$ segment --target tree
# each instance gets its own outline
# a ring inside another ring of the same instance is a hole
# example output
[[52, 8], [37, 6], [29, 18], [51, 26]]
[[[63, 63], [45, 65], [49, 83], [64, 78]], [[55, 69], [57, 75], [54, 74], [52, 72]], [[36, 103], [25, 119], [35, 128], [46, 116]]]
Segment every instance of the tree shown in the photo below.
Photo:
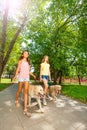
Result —
[[[82, 18], [86, 16], [86, 1], [82, 0], [84, 1], [63, 1], [65, 0], [60, 1], [56, 0], [52, 0], [52, 1], [49, 2], [49, 1], [42, 3], [42, 4], [38, 2], [39, 4], [38, 13], [36, 17], [31, 21], [30, 25], [27, 26], [28, 32], [29, 33], [26, 33], [25, 37], [31, 40], [31, 41], [28, 46], [29, 46], [29, 50], [32, 58], [33, 63], [38, 65], [39, 66], [42, 56], [46, 54], [49, 55], [51, 63], [52, 68], [52, 73], [54, 73], [54, 76], [52, 77], [55, 77], [54, 81], [57, 81], [58, 75], [62, 77], [62, 75], [68, 75], [69, 77], [69, 68], [77, 59], [79, 55], [78, 54], [79, 51], [78, 46], [79, 42], [78, 41], [79, 30], [78, 21]], [[39, 57], [38, 60], [39, 62], [37, 62], [37, 57]], [[60, 80], [61, 82], [61, 77]]]
[[[2, 8], [0, 15], [1, 15], [1, 19], [2, 23], [0, 23], [2, 29], [1, 33], [0, 44], [0, 79], [1, 77], [1, 76], [5, 67], [7, 62], [8, 62], [9, 58], [10, 55], [15, 43], [16, 42], [21, 31], [24, 27], [26, 24], [27, 21], [28, 23], [31, 17], [30, 16], [31, 14], [29, 13], [30, 9], [28, 9], [30, 2], [24, 1], [21, 0], [21, 3], [27, 8], [25, 9], [22, 5], [19, 9], [19, 6], [15, 11], [17, 14], [16, 15], [14, 14], [11, 16], [9, 12], [10, 12], [10, 7], [11, 7], [10, 3], [11, 4], [9, 0], [6, 0], [5, 7], [6, 8]], [[13, 31], [10, 34], [12, 33], [13, 35], [12, 34], [10, 39], [10, 35], [7, 36], [8, 31], [9, 31]], [[10, 25], [11, 27], [10, 29], [12, 30], [8, 30], [8, 26]]]
[[[84, 69], [82, 68], [86, 65], [87, 61], [86, 44], [85, 39], [86, 41], [86, 36], [83, 34], [87, 34], [86, 31], [86, 25], [85, 27], [86, 21], [86, 8], [87, 4], [86, 0], [71, 0], [73, 1], [67, 0], [68, 1], [62, 0], [63, 1], [57, 0], [45, 0], [43, 1], [39, 0], [33, 1], [33, 3], [26, 0], [24, 4], [23, 3], [24, 7], [22, 7], [22, 11], [20, 11], [20, 17], [18, 14], [17, 20], [12, 18], [11, 19], [11, 20], [7, 19], [8, 23], [6, 21], [6, 25], [9, 25], [11, 22], [16, 24], [16, 26], [14, 29], [13, 34], [9, 33], [12, 38], [17, 32], [16, 38], [16, 42], [20, 31], [21, 33], [21, 37], [22, 37], [21, 42], [25, 42], [23, 43], [27, 46], [24, 47], [29, 49], [29, 50], [31, 62], [32, 65], [35, 69], [37, 76], [39, 76], [39, 69], [41, 60], [44, 54], [45, 55], [49, 55], [50, 59], [51, 68], [52, 76], [55, 82], [57, 82], [58, 77], [60, 79], [59, 82], [61, 83], [62, 76], [69, 76], [74, 73], [72, 73], [73, 69], [79, 68], [79, 67], [81, 63], [83, 67], [81, 67], [82, 69], [81, 73], [83, 74], [84, 73]], [[9, 39], [9, 36], [8, 39], [5, 43], [5, 48], [2, 49], [2, 51], [5, 51], [4, 56], [2, 54], [1, 58], [3, 62], [1, 63], [5, 64], [7, 63], [6, 56], [9, 57], [9, 55], [7, 55], [7, 51], [10, 55], [10, 53], [8, 50], [8, 45], [10, 48], [10, 43], [12, 45], [10, 50], [12, 49], [15, 42], [11, 42], [12, 40]], [[25, 26], [24, 25], [23, 22], [24, 24], [25, 19], [30, 20], [25, 27], [22, 32], [21, 31], [21, 25]], [[5, 27], [7, 26], [2, 26], [6, 28], [3, 30], [7, 32], [2, 34], [7, 34], [10, 32], [5, 29], [9, 29]], [[20, 29], [18, 34], [17, 29]], [[75, 72], [76, 75], [77, 71], [73, 71]], [[10, 17], [7, 14], [8, 18]], [[84, 58], [83, 59], [83, 60], [80, 59]], [[34, 16], [33, 18], [31, 17]]]

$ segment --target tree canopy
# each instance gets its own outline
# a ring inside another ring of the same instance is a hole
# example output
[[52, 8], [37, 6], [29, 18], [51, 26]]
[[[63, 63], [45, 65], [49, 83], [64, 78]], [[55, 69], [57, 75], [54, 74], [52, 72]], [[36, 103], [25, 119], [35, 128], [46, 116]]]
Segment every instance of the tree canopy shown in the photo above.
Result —
[[[20, 53], [21, 49], [28, 49], [30, 54], [31, 63], [34, 68], [36, 75], [39, 76], [39, 69], [42, 57], [45, 55], [48, 55], [50, 59], [52, 77], [56, 83], [58, 77], [60, 77], [60, 83], [61, 81], [61, 77], [64, 76], [74, 76], [83, 77], [87, 75], [87, 67], [86, 69], [87, 63], [87, 43], [86, 45], [87, 39], [86, 35], [87, 33], [87, 4], [86, 0], [60, 0], [43, 0], [45, 1], [39, 0], [31, 0], [29, 1], [25, 0], [21, 7], [19, 11], [16, 9], [18, 12], [17, 16], [15, 15], [18, 18], [8, 17], [9, 13], [8, 9], [10, 8], [5, 8], [6, 14], [4, 12], [1, 18], [1, 22], [0, 25], [2, 28], [1, 36], [2, 36], [0, 44], [2, 52], [5, 51], [3, 58], [0, 54], [0, 61], [6, 65], [8, 58], [5, 57], [7, 56], [8, 57], [14, 53], [10, 53], [13, 48], [14, 52]], [[11, 60], [11, 58], [10, 57], [8, 64], [9, 67]], [[16, 51], [15, 49], [14, 51], [13, 46], [15, 43]], [[14, 57], [18, 57], [17, 53]], [[4, 67], [0, 67], [2, 71]], [[16, 59], [15, 64], [18, 63]], [[7, 50], [9, 50], [10, 47], [10, 51]]]

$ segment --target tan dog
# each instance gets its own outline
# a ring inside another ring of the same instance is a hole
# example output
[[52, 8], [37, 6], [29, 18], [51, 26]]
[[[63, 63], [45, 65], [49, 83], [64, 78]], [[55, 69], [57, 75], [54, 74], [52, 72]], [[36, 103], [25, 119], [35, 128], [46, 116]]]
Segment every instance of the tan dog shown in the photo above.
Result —
[[35, 98], [37, 101], [38, 106], [39, 104], [40, 112], [44, 112], [44, 111], [41, 104], [41, 99], [40, 101], [41, 97], [44, 97], [44, 93], [43, 88], [41, 85], [29, 85], [29, 102], [28, 106], [32, 106], [31, 101], [32, 98]]
[[56, 99], [57, 101], [57, 95], [61, 93], [61, 89], [62, 89], [61, 85], [51, 85], [48, 90], [49, 95], [51, 95], [55, 101]]

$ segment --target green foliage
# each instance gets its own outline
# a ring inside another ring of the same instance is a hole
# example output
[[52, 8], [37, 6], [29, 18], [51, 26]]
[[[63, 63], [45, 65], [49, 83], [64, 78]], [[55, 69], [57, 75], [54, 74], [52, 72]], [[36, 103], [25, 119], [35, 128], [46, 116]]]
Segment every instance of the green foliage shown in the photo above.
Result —
[[[14, 72], [14, 65], [18, 63], [15, 62], [17, 62], [16, 60], [18, 59], [19, 55], [18, 53], [21, 51], [22, 46], [20, 42], [21, 40], [21, 36], [20, 32], [21, 32], [24, 26], [26, 26], [27, 22], [29, 21], [31, 17], [31, 13], [33, 13], [33, 8], [34, 2], [29, 1], [25, 0], [26, 1], [20, 0], [20, 5], [18, 1], [18, 4], [20, 6], [14, 7], [16, 6], [15, 4], [13, 5], [12, 6], [11, 1], [7, 2], [5, 1], [1, 1], [0, 4], [0, 29], [1, 27], [0, 34], [0, 63], [1, 61], [0, 68], [0, 79], [2, 74], [2, 72], [7, 70], [10, 73]], [[17, 50], [14, 51], [14, 50], [15, 49]], [[13, 8], [11, 7], [14, 6]], [[16, 54], [15, 56], [13, 55]], [[15, 47], [14, 45], [15, 43]], [[13, 49], [13, 46], [14, 48], [14, 49]], [[12, 48], [13, 50], [12, 52]], [[10, 56], [10, 60], [9, 58]], [[13, 64], [13, 68], [12, 66]]]
[[[26, 1], [22, 1], [23, 5], [19, 11], [17, 17], [15, 14], [16, 18], [16, 19], [13, 18], [9, 19], [7, 31], [7, 40], [5, 48], [5, 52], [7, 51], [10, 42], [20, 24], [23, 19], [24, 14], [25, 15], [27, 19], [27, 24], [21, 34], [18, 38], [16, 42], [13, 50], [10, 56], [10, 58], [6, 66], [7, 67], [6, 69], [10, 71], [14, 71], [15, 69], [14, 67], [17, 63], [18, 57], [19, 59], [20, 51], [23, 49], [28, 49], [30, 54], [31, 66], [34, 67], [35, 72], [37, 76], [39, 76], [39, 72], [41, 60], [44, 55], [48, 55], [50, 60], [52, 75], [56, 69], [57, 73], [61, 71], [63, 76], [68, 76], [72, 77], [74, 75], [79, 75], [83, 77], [85, 76], [83, 75], [87, 75], [87, 67], [86, 69], [87, 63], [87, 46], [86, 42], [87, 40], [86, 36], [87, 32], [86, 12], [87, 4], [86, 0], [66, 0], [44, 0], [30, 1], [24, 0]], [[22, 43], [26, 44], [23, 48]], [[0, 25], [1, 27], [1, 22]]]
[[[83, 49], [86, 48], [86, 43], [84, 48], [84, 40], [80, 37], [82, 37], [82, 33], [78, 32], [84, 30], [85, 20], [84, 21], [83, 26], [80, 21], [85, 17], [86, 13], [86, 1], [72, 0], [74, 1], [66, 0], [68, 1], [62, 0], [63, 1], [53, 0], [49, 0], [47, 1], [39, 1], [36, 3], [37, 9], [37, 14], [35, 18], [28, 24], [27, 29], [29, 31], [25, 32], [24, 40], [25, 39], [30, 39], [31, 41], [28, 45], [27, 43], [29, 50], [30, 54], [32, 63], [36, 70], [38, 71], [39, 65], [43, 55], [49, 55], [50, 59], [50, 63], [52, 67], [52, 72], [55, 68], [57, 71], [62, 70], [63, 74], [63, 75], [67, 75], [70, 76], [71, 74], [72, 69], [70, 69], [70, 67], [75, 66], [74, 69], [75, 75], [79, 73], [77, 71], [76, 69], [77, 65], [81, 70], [80, 74], [81, 73], [82, 75], [84, 73], [83, 68], [81, 68], [86, 65], [86, 52], [85, 54]], [[78, 47], [80, 46], [81, 43], [82, 45], [82, 47]], [[81, 66], [80, 68], [80, 64], [82, 64], [82, 67]], [[83, 54], [84, 58], [82, 56]]]

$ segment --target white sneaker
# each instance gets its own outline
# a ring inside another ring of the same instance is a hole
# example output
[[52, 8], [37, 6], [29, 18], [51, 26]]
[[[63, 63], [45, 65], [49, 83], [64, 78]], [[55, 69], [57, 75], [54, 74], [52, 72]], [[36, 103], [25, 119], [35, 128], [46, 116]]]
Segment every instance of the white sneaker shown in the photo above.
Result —
[[35, 112], [42, 113], [44, 113], [44, 109], [38, 109], [40, 110], [35, 110]]
[[53, 99], [51, 96], [47, 95], [46, 94], [46, 98], [50, 100], [51, 102]]
[[47, 104], [45, 97], [43, 100], [43, 105], [46, 106]]
[[43, 105], [46, 106], [47, 106], [47, 102], [43, 102]]
[[49, 100], [52, 101], [54, 99], [51, 97], [49, 97]]

